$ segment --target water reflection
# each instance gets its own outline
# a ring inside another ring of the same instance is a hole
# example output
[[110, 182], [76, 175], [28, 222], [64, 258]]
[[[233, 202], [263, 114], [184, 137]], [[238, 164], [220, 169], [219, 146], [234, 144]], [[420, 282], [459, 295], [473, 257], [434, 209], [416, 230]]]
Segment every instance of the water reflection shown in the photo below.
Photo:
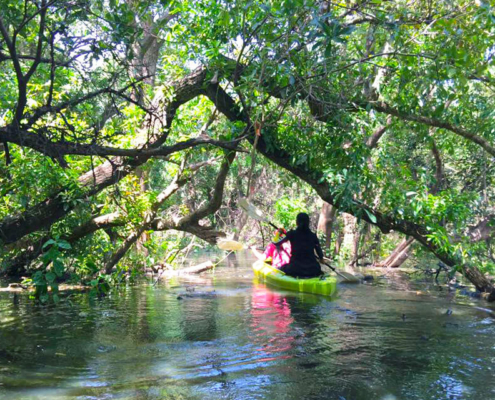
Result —
[[262, 399], [433, 400], [495, 398], [495, 384], [492, 379], [495, 368], [495, 324], [489, 309], [478, 309], [469, 304], [455, 303], [448, 299], [395, 290], [387, 286], [342, 286], [339, 299], [331, 301], [323, 297], [275, 290], [260, 284], [253, 285], [251, 270], [241, 266], [234, 269], [218, 270], [208, 278], [185, 282], [178, 281], [167, 285], [144, 285], [117, 292], [102, 300], [93, 300], [84, 295], [77, 295], [55, 307], [37, 307], [26, 297], [21, 296], [16, 304], [6, 295], [0, 295], [0, 399], [135, 399]]
[[252, 327], [254, 336], [253, 341], [260, 346], [256, 350], [267, 354], [263, 361], [273, 360], [277, 358], [286, 358], [290, 356], [286, 354], [276, 355], [279, 353], [284, 353], [290, 350], [295, 339], [291, 327], [294, 320], [291, 314], [290, 306], [286, 298], [280, 294], [269, 289], [264, 285], [259, 283], [255, 283], [253, 288], [251, 305]]

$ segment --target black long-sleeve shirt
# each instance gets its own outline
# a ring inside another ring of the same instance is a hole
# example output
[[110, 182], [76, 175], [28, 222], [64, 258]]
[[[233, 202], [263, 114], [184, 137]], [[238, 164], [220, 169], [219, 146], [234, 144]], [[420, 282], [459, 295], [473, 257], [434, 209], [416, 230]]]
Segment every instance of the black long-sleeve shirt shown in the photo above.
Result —
[[291, 242], [291, 261], [286, 267], [282, 268], [288, 275], [303, 277], [317, 276], [321, 274], [321, 268], [315, 256], [315, 251], [321, 260], [323, 257], [323, 253], [318, 239], [315, 233], [308, 230], [295, 229], [288, 232], [285, 238], [278, 242], [277, 245], [287, 241]]

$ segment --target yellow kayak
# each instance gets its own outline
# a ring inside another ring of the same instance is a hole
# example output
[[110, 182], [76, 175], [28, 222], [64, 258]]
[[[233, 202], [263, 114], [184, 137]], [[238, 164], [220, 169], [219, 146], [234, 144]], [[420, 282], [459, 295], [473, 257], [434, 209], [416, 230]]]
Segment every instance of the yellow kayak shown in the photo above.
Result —
[[325, 275], [324, 279], [318, 278], [299, 279], [287, 275], [281, 271], [262, 261], [257, 261], [252, 266], [255, 274], [259, 279], [272, 286], [288, 290], [322, 295], [327, 296], [331, 296], [335, 295], [337, 288], [337, 278]]

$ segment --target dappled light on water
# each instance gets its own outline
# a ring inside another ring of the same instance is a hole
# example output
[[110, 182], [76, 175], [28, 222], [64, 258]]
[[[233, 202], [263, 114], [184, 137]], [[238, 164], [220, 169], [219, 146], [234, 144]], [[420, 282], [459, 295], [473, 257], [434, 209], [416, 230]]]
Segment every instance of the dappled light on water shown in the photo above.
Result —
[[485, 303], [470, 303], [466, 300], [458, 301], [420, 287], [406, 288], [379, 278], [371, 285], [340, 285], [338, 299], [331, 300], [320, 296], [279, 291], [255, 282], [248, 264], [241, 259], [239, 268], [221, 267], [201, 278], [158, 284], [144, 284], [116, 292], [100, 300], [80, 294], [55, 306], [38, 307], [23, 295], [14, 303], [8, 294], [0, 295], [0, 399], [246, 399], [435, 400], [495, 398], [495, 384], [492, 379], [495, 368], [495, 322], [492, 309]]

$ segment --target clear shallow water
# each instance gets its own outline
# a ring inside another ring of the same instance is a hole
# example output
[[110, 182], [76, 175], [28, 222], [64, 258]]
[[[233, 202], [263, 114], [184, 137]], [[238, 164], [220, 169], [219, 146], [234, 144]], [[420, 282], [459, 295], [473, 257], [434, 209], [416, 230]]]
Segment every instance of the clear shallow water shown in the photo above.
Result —
[[495, 321], [493, 310], [483, 302], [458, 301], [422, 286], [411, 288], [405, 282], [380, 280], [370, 285], [340, 285], [338, 298], [333, 301], [317, 296], [278, 291], [254, 282], [247, 263], [238, 268], [217, 268], [215, 274], [189, 281], [179, 281], [155, 285], [145, 284], [117, 292], [99, 301], [78, 293], [57, 306], [37, 307], [26, 297], [20, 297], [17, 305], [13, 303], [11, 294], [0, 294], [0, 399], [334, 399], [338, 400], [449, 399], [495, 399]]

